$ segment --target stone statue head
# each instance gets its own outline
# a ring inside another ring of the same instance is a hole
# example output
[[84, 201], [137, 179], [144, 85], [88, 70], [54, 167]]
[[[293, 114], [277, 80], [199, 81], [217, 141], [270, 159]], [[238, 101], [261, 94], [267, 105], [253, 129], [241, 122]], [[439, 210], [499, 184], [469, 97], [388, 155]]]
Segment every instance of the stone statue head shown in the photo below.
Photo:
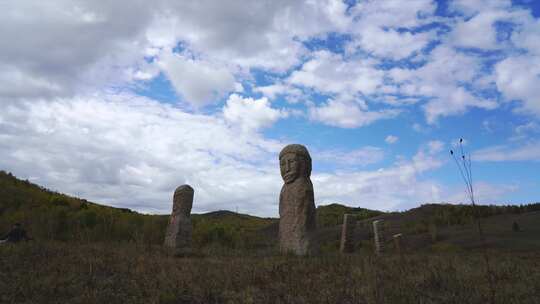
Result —
[[281, 175], [286, 185], [295, 181], [299, 177], [309, 178], [311, 174], [312, 167], [312, 163], [310, 155], [306, 147], [302, 145], [296, 144], [290, 144], [283, 148], [279, 155]]
[[173, 200], [173, 207], [172, 214], [181, 214], [189, 217], [191, 212], [193, 201], [194, 194], [194, 190], [191, 186], [187, 185], [182, 185], [177, 188], [174, 193]]

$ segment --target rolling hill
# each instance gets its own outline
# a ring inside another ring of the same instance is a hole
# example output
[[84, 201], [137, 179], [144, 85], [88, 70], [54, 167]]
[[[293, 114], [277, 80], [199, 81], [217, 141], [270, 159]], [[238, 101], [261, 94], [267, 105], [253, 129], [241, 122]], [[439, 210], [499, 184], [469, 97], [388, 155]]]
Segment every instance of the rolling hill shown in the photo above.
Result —
[[[14, 222], [21, 222], [36, 239], [82, 242], [132, 242], [148, 244], [161, 244], [169, 215], [146, 215], [127, 209], [109, 207], [49, 190], [25, 180], [21, 180], [9, 173], [0, 171], [0, 231], [7, 231]], [[469, 205], [427, 204], [407, 211], [389, 213], [338, 204], [332, 204], [317, 207], [318, 232], [316, 237], [325, 252], [337, 251], [341, 230], [341, 222], [344, 214], [353, 214], [358, 221], [357, 231], [355, 235], [357, 243], [370, 250], [372, 234], [371, 221], [384, 218], [387, 238], [396, 233], [403, 233], [407, 248], [435, 250], [459, 250], [478, 247], [479, 243], [473, 220], [474, 209]], [[194, 244], [201, 248], [222, 248], [240, 250], [264, 250], [276, 247], [278, 231], [278, 218], [264, 218], [222, 210], [192, 216], [194, 228]], [[540, 203], [520, 206], [479, 206], [476, 211], [481, 219], [489, 246], [496, 248], [528, 250], [540, 248]], [[514, 222], [518, 223], [522, 231], [516, 232], [511, 229]]]

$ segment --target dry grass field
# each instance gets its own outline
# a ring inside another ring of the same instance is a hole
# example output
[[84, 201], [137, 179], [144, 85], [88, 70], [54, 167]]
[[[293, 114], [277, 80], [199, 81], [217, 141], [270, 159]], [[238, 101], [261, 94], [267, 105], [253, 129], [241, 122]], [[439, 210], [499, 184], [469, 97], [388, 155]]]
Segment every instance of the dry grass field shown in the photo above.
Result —
[[[198, 256], [189, 258], [172, 258], [164, 254], [159, 247], [138, 246], [133, 244], [73, 244], [53, 242], [30, 242], [25, 244], [0, 246], [0, 303], [255, 303], [490, 303], [490, 292], [483, 259], [479, 252], [406, 254], [401, 256], [393, 254], [377, 257], [363, 250], [353, 255], [330, 255], [302, 258], [275, 255], [271, 253], [263, 255], [250, 254], [240, 256], [238, 252], [223, 252], [219, 255], [209, 256], [201, 252]], [[493, 272], [495, 303], [540, 303], [540, 252], [502, 253], [491, 251], [490, 255]]]
[[[0, 245], [0, 303], [310, 303], [540, 303], [540, 204], [525, 206], [481, 206], [482, 218], [491, 270], [488, 274], [481, 244], [471, 216], [472, 209], [466, 205], [427, 204], [404, 212], [387, 213], [335, 204], [317, 208], [319, 255], [303, 258], [278, 255], [277, 250], [278, 219], [262, 218], [225, 211], [193, 215], [194, 256], [186, 258], [172, 258], [162, 251], [163, 236], [168, 217], [164, 215], [143, 215], [129, 210], [112, 208], [53, 192], [0, 171], [0, 232], [4, 234], [14, 222], [21, 222], [35, 240], [30, 242]], [[383, 218], [387, 224], [387, 235], [403, 233], [403, 255], [399, 255], [388, 241], [385, 255], [378, 257], [373, 255], [371, 221]], [[358, 222], [355, 238], [359, 251], [350, 255], [340, 255], [338, 251], [342, 220], [345, 213], [356, 215]], [[519, 223], [520, 231], [513, 231], [513, 222]]]

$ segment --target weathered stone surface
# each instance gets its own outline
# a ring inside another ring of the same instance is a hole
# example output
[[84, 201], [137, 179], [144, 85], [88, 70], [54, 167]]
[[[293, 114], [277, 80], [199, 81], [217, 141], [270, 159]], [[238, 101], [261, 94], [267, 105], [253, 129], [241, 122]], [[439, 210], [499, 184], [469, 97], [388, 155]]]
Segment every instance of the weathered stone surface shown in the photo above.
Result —
[[190, 216], [193, 202], [194, 192], [193, 188], [188, 185], [182, 185], [176, 189], [173, 198], [173, 207], [165, 237], [164, 245], [172, 254], [180, 256], [183, 255], [187, 255], [191, 253], [192, 237], [192, 226]]
[[354, 236], [356, 225], [356, 220], [354, 216], [350, 214], [345, 214], [342, 227], [340, 247], [340, 252], [345, 253], [351, 253], [355, 251]]
[[401, 233], [393, 235], [394, 246], [397, 253], [401, 254], [402, 252], [401, 253], [402, 243], [401, 245], [402, 234]]
[[280, 166], [280, 170], [284, 183], [280, 194], [279, 205], [280, 222], [279, 223], [279, 234], [280, 248], [283, 253], [292, 253], [298, 255], [305, 255], [314, 252], [313, 235], [316, 229], [316, 210], [314, 202], [314, 193], [312, 183], [310, 179], [311, 171], [311, 158], [308, 151], [304, 146], [296, 144], [286, 146], [279, 154]]
[[382, 253], [384, 249], [385, 237], [384, 220], [375, 220], [377, 221], [373, 221], [373, 229], [375, 248], [375, 252], [376, 254], [380, 254]]

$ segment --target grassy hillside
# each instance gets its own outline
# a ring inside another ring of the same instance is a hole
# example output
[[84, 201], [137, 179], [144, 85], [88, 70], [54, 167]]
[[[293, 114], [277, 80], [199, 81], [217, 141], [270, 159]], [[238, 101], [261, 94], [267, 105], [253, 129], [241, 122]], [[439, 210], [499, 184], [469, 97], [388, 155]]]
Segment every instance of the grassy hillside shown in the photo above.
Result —
[[[86, 200], [72, 197], [48, 190], [27, 181], [20, 180], [8, 173], [0, 171], [0, 231], [7, 232], [12, 224], [16, 222], [21, 222], [34, 238], [44, 240], [72, 241], [83, 242], [116, 242], [121, 241], [148, 244], [162, 244], [165, 230], [168, 220], [168, 215], [145, 215], [126, 209], [110, 207], [93, 203]], [[217, 245], [229, 248], [241, 248], [260, 245], [261, 241], [255, 233], [276, 220], [261, 218], [224, 211], [219, 211], [201, 215], [194, 214], [192, 218], [194, 227], [194, 242], [196, 246], [201, 247]]]
[[[279, 220], [221, 211], [193, 215], [195, 255], [187, 258], [173, 258], [166, 254], [161, 246], [168, 215], [144, 215], [125, 209], [107, 207], [47, 190], [0, 171], [0, 230], [6, 231], [13, 222], [22, 222], [36, 241], [12, 245], [0, 245], [0, 303], [7, 303], [370, 303], [537, 303], [540, 296], [540, 223], [540, 204], [521, 206], [483, 206], [478, 209], [487, 239], [490, 268], [488, 273], [483, 253], [473, 249], [479, 247], [479, 239], [472, 221], [473, 210], [470, 206], [429, 204], [403, 212], [386, 213], [336, 204], [317, 207], [319, 226], [316, 238], [320, 243], [323, 254], [302, 258], [278, 255], [276, 249]], [[397, 255], [390, 239], [382, 256], [373, 255], [371, 224], [374, 219], [384, 219], [386, 223], [386, 236], [403, 232], [404, 253]], [[356, 242], [360, 246], [355, 254], [337, 255], [342, 219], [344, 213], [354, 214], [358, 220]], [[515, 232], [513, 222], [519, 223], [520, 230]]]
[[[90, 242], [95, 241], [125, 241], [149, 244], [161, 244], [169, 215], [144, 215], [130, 210], [110, 207], [90, 202], [86, 200], [72, 197], [46, 189], [28, 181], [21, 180], [6, 172], [0, 170], [0, 231], [7, 231], [14, 222], [22, 222], [35, 238], [52, 240]], [[209, 247], [214, 250], [218, 247], [229, 249], [266, 249], [274, 246], [278, 233], [277, 219], [258, 217], [226, 211], [217, 211], [204, 214], [192, 214], [194, 229], [194, 242], [197, 247]], [[317, 212], [319, 226], [324, 227], [339, 225], [345, 213], [355, 214], [360, 219], [381, 214], [381, 212], [360, 208], [354, 208], [335, 204], [318, 207]]]
[[343, 214], [349, 214], [353, 215], [358, 220], [362, 220], [375, 217], [384, 214], [384, 212], [362, 208], [356, 207], [350, 207], [336, 203], [317, 207], [317, 223], [318, 227], [330, 227], [342, 224], [343, 220]]
[[[21, 221], [35, 239], [83, 242], [131, 242], [149, 245], [158, 245], [162, 243], [168, 219], [168, 215], [145, 215], [126, 209], [114, 208], [97, 204], [48, 190], [27, 181], [20, 180], [8, 173], [0, 171], [0, 232], [6, 232], [13, 223]], [[339, 246], [342, 219], [344, 214], [353, 214], [359, 222], [356, 235], [357, 243], [369, 248], [371, 244], [371, 222], [376, 219], [386, 219], [387, 236], [398, 233], [404, 233], [409, 248], [415, 249], [426, 248], [471, 248], [479, 245], [473, 224], [473, 208], [467, 205], [429, 204], [403, 212], [386, 213], [367, 209], [350, 207], [338, 204], [317, 207], [318, 232], [316, 236], [321, 245], [323, 252], [336, 252]], [[274, 218], [263, 218], [226, 211], [217, 211], [204, 214], [194, 214], [192, 217], [194, 229], [193, 237], [195, 247], [204, 251], [223, 252], [252, 250], [257, 251], [275, 251], [278, 233], [278, 220]], [[536, 235], [540, 235], [540, 225], [534, 224], [540, 222], [540, 203], [521, 206], [481, 206], [477, 208], [478, 216], [484, 218], [487, 233], [491, 245], [495, 247], [540, 248]], [[518, 222], [523, 231], [516, 233], [511, 230], [513, 222]]]

